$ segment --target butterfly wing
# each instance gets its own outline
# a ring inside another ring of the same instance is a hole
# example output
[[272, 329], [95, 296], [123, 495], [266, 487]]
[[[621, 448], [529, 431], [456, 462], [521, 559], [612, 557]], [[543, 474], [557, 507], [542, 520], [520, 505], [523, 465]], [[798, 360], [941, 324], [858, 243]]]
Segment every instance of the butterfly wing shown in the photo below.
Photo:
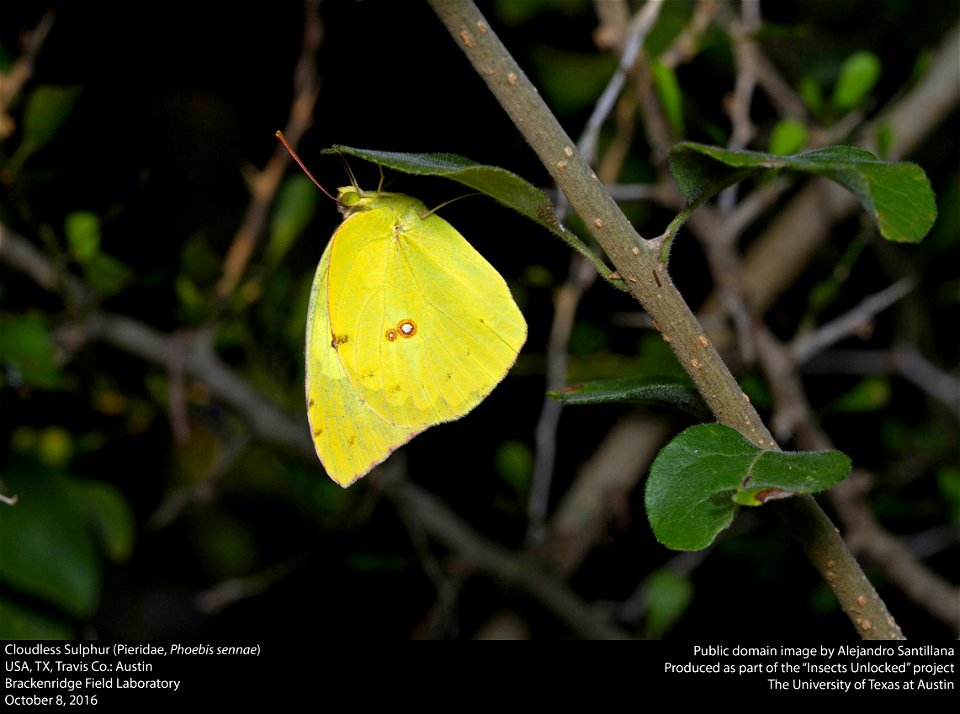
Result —
[[306, 393], [308, 418], [316, 451], [330, 477], [345, 488], [386, 458], [392, 451], [412, 438], [419, 430], [411, 427], [389, 423], [366, 405], [353, 387], [342, 366], [337, 350], [343, 347], [336, 343], [330, 324], [328, 285], [332, 249], [337, 240], [337, 233], [325, 249], [314, 278], [308, 310], [306, 337]]
[[526, 338], [527, 326], [502, 277], [451, 225], [435, 214], [428, 215], [423, 203], [397, 193], [346, 219], [333, 246], [329, 273], [330, 319], [333, 332], [341, 342], [337, 355], [358, 398], [387, 423], [418, 432], [428, 426], [459, 418], [471, 410], [491, 392], [512, 366]]

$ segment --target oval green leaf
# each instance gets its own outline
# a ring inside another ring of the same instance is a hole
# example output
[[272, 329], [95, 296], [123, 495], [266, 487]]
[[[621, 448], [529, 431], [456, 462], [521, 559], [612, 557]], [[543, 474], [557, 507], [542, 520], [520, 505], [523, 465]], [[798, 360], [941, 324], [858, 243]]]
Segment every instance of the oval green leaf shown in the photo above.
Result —
[[839, 111], [844, 112], [858, 107], [866, 98], [875, 85], [881, 74], [881, 61], [873, 52], [861, 51], [853, 54], [845, 61], [841, 69], [832, 97], [832, 105]]
[[271, 268], [279, 264], [293, 243], [314, 217], [319, 199], [319, 194], [307, 176], [301, 173], [288, 178], [282, 185], [278, 193], [270, 226], [270, 237], [265, 252], [265, 262]]
[[937, 210], [934, 195], [925, 172], [914, 163], [881, 161], [868, 151], [848, 146], [830, 146], [791, 156], [786, 156], [750, 151], [738, 151], [689, 142], [676, 145], [670, 152], [670, 169], [681, 191], [691, 205], [698, 205], [725, 188], [747, 177], [769, 170], [790, 170], [822, 176], [843, 185], [855, 195], [876, 223], [882, 237], [895, 242], [918, 242], [928, 233], [936, 218]]
[[670, 376], [649, 376], [645, 377], [624, 377], [601, 379], [572, 385], [548, 392], [548, 396], [565, 404], [572, 405], [618, 403], [637, 403], [658, 405], [680, 410], [699, 419], [711, 419], [711, 413], [699, 393], [688, 380]]
[[781, 452], [761, 449], [731, 428], [718, 424], [694, 426], [686, 429], [662, 449], [653, 463], [646, 487], [645, 500], [648, 518], [657, 540], [669, 548], [676, 550], [700, 550], [710, 545], [718, 534], [729, 526], [740, 505], [756, 506], [773, 499], [824, 490], [845, 478], [851, 470], [850, 458], [839, 452]]

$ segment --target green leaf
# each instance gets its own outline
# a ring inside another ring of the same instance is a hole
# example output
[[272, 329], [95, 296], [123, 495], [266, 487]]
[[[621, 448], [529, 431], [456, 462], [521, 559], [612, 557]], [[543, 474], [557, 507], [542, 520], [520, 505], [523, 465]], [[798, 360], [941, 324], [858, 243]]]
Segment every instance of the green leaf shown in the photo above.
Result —
[[95, 292], [102, 296], [109, 297], [122, 291], [132, 280], [134, 273], [130, 268], [120, 261], [105, 253], [100, 252], [93, 256], [83, 265], [85, 278]]
[[891, 389], [889, 380], [883, 377], [872, 377], [860, 380], [852, 389], [835, 400], [824, 409], [824, 414], [845, 413], [866, 413], [878, 411], [886, 406], [891, 397]]
[[270, 237], [265, 252], [265, 262], [267, 266], [272, 267], [280, 263], [294, 241], [303, 231], [313, 218], [319, 199], [319, 194], [313, 184], [305, 175], [297, 174], [287, 179], [279, 190], [270, 226]]
[[526, 443], [516, 440], [507, 440], [498, 446], [495, 456], [495, 464], [497, 472], [512, 488], [517, 495], [525, 496], [529, 491], [532, 477], [534, 458], [530, 448]]
[[4, 545], [0, 568], [0, 579], [7, 586], [47, 601], [76, 617], [86, 617], [92, 614], [99, 594], [100, 572], [99, 560], [82, 512], [72, 497], [73, 491], [68, 477], [38, 468], [31, 471], [12, 470], [5, 474], [5, 486], [8, 493], [19, 497], [15, 506], [0, 505], [0, 540]]
[[74, 479], [77, 501], [84, 509], [89, 523], [93, 526], [105, 555], [114, 563], [123, 563], [128, 559], [133, 549], [135, 529], [135, 523], [132, 512], [122, 495], [112, 485], [99, 481]]
[[70, 251], [73, 256], [78, 262], [83, 263], [94, 257], [99, 251], [101, 235], [101, 225], [99, 217], [94, 213], [87, 211], [75, 211], [68, 214], [65, 218], [65, 233]]
[[937, 482], [940, 495], [947, 508], [947, 512], [952, 514], [951, 518], [954, 523], [960, 523], [960, 469], [951, 465], [944, 465], [939, 468], [936, 475]]
[[205, 311], [206, 305], [206, 297], [189, 277], [185, 275], [178, 275], [174, 282], [174, 288], [180, 302], [192, 316], [198, 319], [202, 317]]
[[45, 464], [56, 468], [64, 466], [70, 461], [74, 454], [73, 436], [68, 430], [60, 426], [51, 425], [45, 427], [40, 431], [37, 442], [37, 456]]
[[[62, 381], [61, 373], [56, 362], [56, 348], [50, 335], [50, 331], [43, 316], [22, 315], [18, 316], [6, 315], [0, 317], [0, 360], [9, 368], [8, 381], [18, 380], [31, 387], [53, 390], [60, 388]], [[19, 388], [19, 382], [12, 385]]]
[[569, 405], [620, 403], [632, 403], [653, 404], [674, 408], [702, 419], [711, 419], [711, 412], [697, 391], [688, 380], [667, 376], [647, 376], [645, 377], [625, 377], [602, 379], [569, 386], [547, 393], [551, 398]]
[[763, 450], [729, 427], [714, 424], [689, 427], [662, 449], [652, 465], [645, 496], [648, 518], [658, 541], [673, 550], [700, 550], [710, 545], [718, 533], [728, 527], [741, 505], [757, 506], [769, 500], [801, 493], [814, 493], [828, 488], [847, 476], [851, 468], [850, 459], [840, 452], [783, 452]]
[[647, 615], [646, 619], [647, 633], [651, 638], [660, 639], [681, 617], [693, 599], [693, 588], [690, 578], [666, 567], [661, 567], [650, 574], [647, 579], [646, 586]]
[[682, 136], [684, 132], [683, 99], [681, 90], [674, 69], [658, 61], [651, 64], [652, 75], [659, 100], [670, 124], [671, 130], [675, 136]]
[[408, 560], [399, 555], [389, 555], [367, 550], [354, 552], [344, 557], [344, 561], [353, 569], [358, 571], [372, 573], [380, 571], [401, 571], [409, 566]]
[[101, 220], [96, 214], [86, 211], [76, 211], [68, 214], [64, 221], [66, 239], [73, 257], [82, 265], [85, 278], [95, 292], [102, 296], [109, 297], [122, 291], [129, 283], [133, 276], [133, 271], [118, 260], [100, 250], [101, 238]]
[[847, 58], [842, 67], [832, 97], [832, 104], [834, 108], [842, 112], [858, 107], [866, 98], [875, 85], [881, 74], [881, 63], [879, 58], [871, 52], [865, 51], [859, 51]]
[[360, 149], [336, 145], [323, 153], [344, 153], [402, 172], [416, 175], [437, 176], [451, 179], [487, 195], [502, 204], [529, 218], [559, 237], [594, 265], [602, 277], [619, 289], [625, 290], [622, 280], [609, 278], [613, 271], [575, 235], [560, 224], [549, 199], [545, 193], [522, 178], [500, 167], [479, 164], [460, 155], [441, 153], [403, 153]]
[[889, 121], [882, 120], [874, 125], [874, 141], [877, 148], [878, 156], [883, 159], [888, 156], [895, 142], [896, 138], [892, 127]]
[[75, 639], [77, 635], [75, 631], [63, 622], [47, 615], [17, 604], [0, 597], [0, 640], [52, 640]]
[[119, 562], [128, 556], [132, 546], [134, 526], [133, 516], [119, 492], [106, 483], [77, 478], [60, 471], [44, 467], [32, 461], [17, 459], [4, 475], [5, 493], [19, 497], [14, 506], [0, 505], [0, 543], [4, 543], [3, 556], [0, 560], [0, 581], [12, 588], [47, 601], [73, 616], [83, 618], [92, 614], [99, 596], [101, 580], [101, 562], [97, 544], [102, 544], [111, 558]]
[[824, 101], [819, 84], [811, 77], [806, 76], [801, 79], [798, 89], [804, 102], [814, 115], [818, 117], [822, 116], [824, 109]]
[[15, 173], [27, 158], [52, 140], [69, 118], [80, 92], [80, 86], [39, 85], [32, 91], [27, 99], [22, 121], [22, 140], [10, 162], [10, 172]]
[[808, 136], [805, 125], [800, 121], [793, 119], [783, 119], [774, 126], [769, 142], [769, 150], [771, 154], [786, 155], [792, 154], [803, 148], [806, 144]]
[[559, 47], [534, 42], [529, 51], [529, 57], [538, 87], [553, 110], [559, 115], [566, 115], [592, 107], [604, 89], [611, 75], [616, 71], [617, 63], [611, 53], [583, 53], [567, 51]]
[[[686, 142], [677, 145], [670, 151], [670, 168], [679, 187], [692, 206], [698, 205], [721, 190], [749, 176], [770, 170], [790, 170], [819, 175], [841, 184], [852, 192], [875, 221], [884, 239], [901, 242], [919, 242], [933, 225], [937, 212], [934, 196], [926, 175], [918, 165], [905, 162], [883, 162], [865, 150], [847, 146], [831, 146], [791, 156], [781, 156], [758, 152], [729, 150], [707, 145]], [[679, 226], [670, 225], [674, 232]], [[690, 214], [686, 209], [682, 216]]]

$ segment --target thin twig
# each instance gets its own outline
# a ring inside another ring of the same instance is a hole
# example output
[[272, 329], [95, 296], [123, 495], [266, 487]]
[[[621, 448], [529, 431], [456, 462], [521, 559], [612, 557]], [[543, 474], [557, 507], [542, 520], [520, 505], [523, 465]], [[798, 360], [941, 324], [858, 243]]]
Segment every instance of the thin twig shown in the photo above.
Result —
[[190, 428], [187, 407], [185, 377], [183, 371], [183, 358], [186, 345], [192, 338], [189, 333], [181, 333], [176, 336], [173, 349], [168, 356], [167, 365], [168, 390], [167, 411], [175, 443], [182, 444], [188, 440], [190, 435]]
[[[547, 368], [546, 391], [552, 391], [565, 385], [567, 371], [567, 352], [578, 305], [583, 295], [596, 280], [596, 272], [581, 256], [573, 255], [567, 280], [557, 292], [554, 301], [554, 314], [547, 349]], [[534, 432], [535, 456], [528, 510], [527, 543], [532, 544], [540, 543], [544, 537], [546, 519], [556, 456], [556, 436], [563, 408], [561, 403], [545, 396]], [[578, 142], [579, 151], [592, 164], [596, 158], [596, 149], [599, 132], [623, 86], [626, 74], [633, 65], [642, 47], [645, 37], [657, 19], [662, 0], [650, 0], [631, 22], [617, 71], [598, 100]], [[609, 183], [615, 182], [623, 163], [608, 161], [598, 179]], [[565, 195], [561, 192], [557, 204], [557, 217], [562, 221], [568, 205]], [[618, 128], [629, 126], [632, 133], [632, 122], [618, 122]], [[621, 155], [621, 160], [627, 156], [625, 150]]]
[[[830, 234], [831, 226], [850, 215], [859, 205], [851, 193], [819, 179], [803, 188], [750, 246], [743, 259], [745, 294], [754, 311], [764, 313], [803, 271], [814, 253]], [[916, 86], [878, 113], [873, 122], [863, 130], [861, 145], [870, 149], [875, 141], [875, 127], [886, 126], [894, 140], [886, 157], [894, 161], [904, 157], [960, 104], [960, 85], [957, 81], [957, 58], [960, 54], [960, 25], [953, 25], [944, 35], [944, 41], [933, 55], [927, 72]], [[719, 330], [711, 335], [718, 345], [726, 345], [730, 336]], [[721, 308], [715, 297], [702, 307], [704, 314]]]
[[494, 576], [506, 584], [518, 586], [531, 595], [573, 629], [579, 636], [591, 639], [627, 639], [628, 634], [594, 616], [587, 605], [564, 584], [534, 567], [525, 559], [483, 538], [461, 520], [455, 516], [430, 494], [416, 485], [408, 483], [399, 488], [388, 482], [383, 485], [388, 494], [402, 508], [414, 509], [432, 536], [467, 559], [475, 570]]
[[249, 433], [245, 431], [227, 441], [207, 475], [199, 482], [167, 494], [149, 519], [149, 527], [157, 531], [166, 527], [179, 517], [188, 506], [195, 504], [206, 504], [212, 501], [219, 483], [230, 469], [245, 452], [251, 441]]
[[855, 308], [835, 319], [806, 334], [798, 336], [791, 345], [791, 356], [795, 364], [802, 365], [820, 352], [847, 337], [860, 331], [871, 323], [875, 316], [901, 299], [911, 292], [916, 287], [912, 278], [903, 278], [880, 292], [867, 297]]
[[305, 555], [300, 554], [273, 565], [254, 575], [226, 580], [194, 596], [194, 604], [200, 612], [209, 615], [216, 614], [237, 602], [257, 596], [267, 591], [275, 584], [286, 578], [304, 565], [307, 559]]
[[594, 163], [596, 159], [596, 151], [600, 129], [613, 109], [626, 81], [627, 74], [633, 66], [642, 47], [646, 36], [657, 20], [663, 0], [648, 0], [643, 8], [632, 21], [627, 36], [627, 42], [621, 55], [618, 67], [605, 89], [595, 104], [593, 112], [587, 122], [578, 145], [581, 154], [588, 163]]
[[812, 374], [899, 375], [920, 389], [930, 397], [946, 406], [954, 418], [960, 421], [960, 380], [932, 364], [913, 345], [898, 345], [891, 349], [881, 350], [837, 349], [824, 352], [811, 359], [804, 367], [804, 373]]
[[700, 39], [709, 26], [713, 19], [720, 10], [723, 4], [717, 0], [698, 0], [691, 20], [676, 37], [666, 51], [661, 54], [659, 61], [666, 66], [673, 69], [693, 59]]
[[960, 381], [954, 376], [939, 369], [928, 360], [914, 346], [898, 346], [893, 349], [893, 356], [901, 375], [930, 396], [944, 403], [958, 420], [960, 420]]
[[[741, 4], [741, 18], [731, 24], [731, 38], [733, 43], [736, 71], [733, 97], [728, 101], [727, 111], [730, 117], [732, 129], [727, 147], [736, 150], [744, 149], [753, 139], [756, 133], [756, 128], [752, 121], [750, 109], [757, 80], [757, 48], [752, 36], [760, 27], [760, 11], [759, 0], [743, 0]], [[721, 192], [716, 205], [722, 214], [729, 213], [737, 201], [739, 186], [735, 185]], [[727, 295], [727, 301], [740, 300], [741, 296]]]
[[[224, 260], [223, 274], [216, 288], [218, 298], [223, 301], [233, 292], [240, 280], [251, 257], [290, 159], [287, 150], [278, 144], [264, 169], [250, 174], [247, 178], [251, 196], [247, 209]], [[294, 95], [290, 108], [288, 120], [283, 132], [290, 144], [295, 148], [313, 121], [313, 113], [320, 87], [315, 58], [323, 39], [323, 27], [320, 12], [320, 0], [304, 0], [304, 30], [301, 51], [294, 73]]]
[[[568, 347], [578, 305], [583, 294], [596, 279], [596, 270], [578, 254], [571, 257], [571, 265], [568, 279], [554, 295], [554, 313], [547, 348], [547, 367], [546, 392], [563, 387], [566, 379]], [[556, 454], [556, 437], [563, 404], [545, 395], [534, 433], [535, 456], [528, 510], [527, 543], [539, 543], [543, 539]]]
[[752, 36], [760, 27], [759, 0], [743, 0], [741, 7], [742, 16], [740, 21], [733, 24], [732, 35], [737, 70], [733, 95], [728, 110], [731, 120], [732, 130], [728, 148], [735, 149], [745, 148], [754, 137], [756, 130], [750, 115], [750, 107], [757, 82], [757, 48]]
[[[624, 600], [617, 604], [616, 611], [618, 621], [632, 624], [640, 622], [648, 612], [650, 607], [649, 589], [650, 581], [649, 573], [633, 592]], [[688, 577], [703, 563], [712, 552], [712, 547], [700, 551], [679, 553], [657, 570], [668, 569], [679, 576]]]
[[757, 83], [761, 86], [781, 117], [786, 117], [809, 123], [809, 112], [805, 103], [799, 95], [781, 75], [769, 58], [758, 47], [755, 55]]
[[647, 472], [657, 452], [669, 437], [670, 427], [666, 420], [630, 413], [613, 425], [588, 461], [578, 471], [572, 487], [564, 494], [551, 521], [546, 539], [533, 553], [546, 564], [550, 572], [557, 572], [569, 577], [578, 569], [591, 551], [608, 533], [614, 514], [628, 509], [631, 495]]
[[24, 39], [22, 51], [10, 69], [0, 75], [0, 138], [5, 138], [14, 132], [14, 124], [7, 112], [13, 100], [33, 74], [35, 62], [41, 48], [53, 25], [56, 15], [55, 10], [51, 9], [46, 12], [37, 25]]
[[752, 223], [771, 207], [782, 194], [794, 184], [794, 179], [783, 176], [778, 176], [773, 180], [756, 188], [740, 200], [725, 217], [722, 226], [725, 240], [734, 243]]

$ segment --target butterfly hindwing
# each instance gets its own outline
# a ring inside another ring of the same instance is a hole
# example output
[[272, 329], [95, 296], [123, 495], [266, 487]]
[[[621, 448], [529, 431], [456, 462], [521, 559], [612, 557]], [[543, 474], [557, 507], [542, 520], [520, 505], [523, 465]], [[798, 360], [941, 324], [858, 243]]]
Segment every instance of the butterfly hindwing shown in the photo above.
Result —
[[328, 276], [333, 240], [324, 252], [314, 278], [308, 310], [306, 338], [306, 389], [308, 418], [316, 451], [329, 475], [345, 488], [387, 457], [392, 451], [412, 438], [420, 430], [406, 426], [399, 426], [386, 422], [362, 401], [345, 373], [338, 355], [341, 345], [337, 345], [329, 321]]

